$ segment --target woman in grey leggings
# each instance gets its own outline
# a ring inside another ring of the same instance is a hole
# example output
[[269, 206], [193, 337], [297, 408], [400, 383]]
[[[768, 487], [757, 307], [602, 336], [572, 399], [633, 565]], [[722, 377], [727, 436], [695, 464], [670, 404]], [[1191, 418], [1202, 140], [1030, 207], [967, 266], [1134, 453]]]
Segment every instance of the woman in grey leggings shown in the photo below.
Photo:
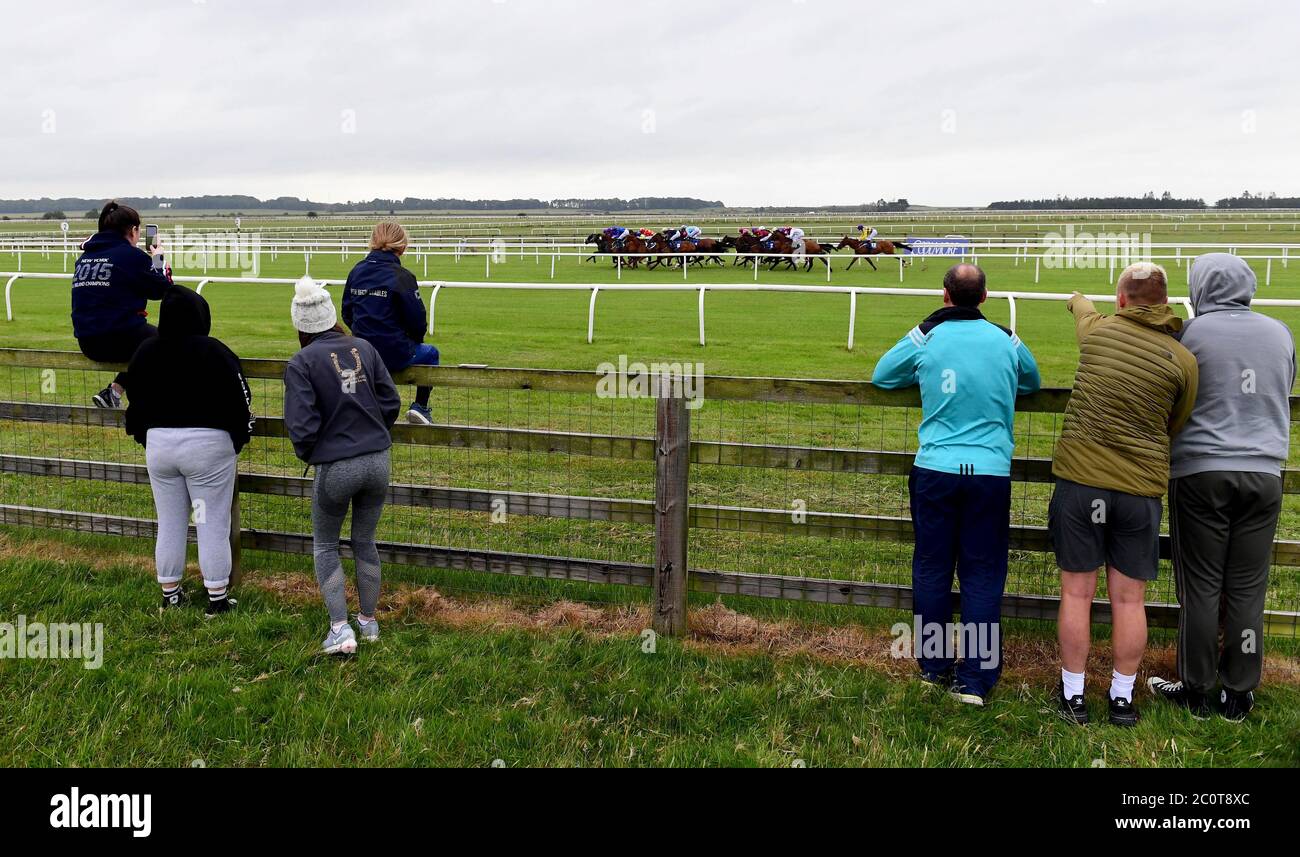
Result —
[[189, 602], [182, 587], [191, 521], [197, 531], [199, 561], [207, 594], [207, 617], [212, 618], [228, 612], [237, 604], [229, 595], [232, 561], [230, 543], [230, 510], [235, 485], [238, 452], [248, 443], [252, 429], [251, 396], [238, 359], [222, 342], [209, 336], [211, 320], [206, 300], [184, 287], [169, 286], [162, 299], [158, 337], [146, 340], [136, 352], [128, 369], [132, 376], [130, 405], [126, 413], [126, 431], [146, 448], [146, 460], [158, 518], [156, 562], [164, 609], [181, 608]]
[[376, 615], [381, 583], [381, 566], [375, 536], [387, 494], [390, 472], [391, 429], [401, 407], [397, 389], [381, 359], [370, 344], [346, 334], [339, 325], [330, 294], [307, 277], [298, 283], [291, 313], [302, 348], [288, 364], [285, 377], [285, 422], [298, 457], [316, 468], [312, 502], [315, 572], [332, 623], [321, 650], [328, 655], [351, 655], [357, 653], [357, 636], [349, 622], [344, 573], [339, 546], [342, 527], [350, 507], [352, 512], [351, 546], [356, 563], [360, 611], [357, 617], [362, 641], [377, 641], [380, 633]]

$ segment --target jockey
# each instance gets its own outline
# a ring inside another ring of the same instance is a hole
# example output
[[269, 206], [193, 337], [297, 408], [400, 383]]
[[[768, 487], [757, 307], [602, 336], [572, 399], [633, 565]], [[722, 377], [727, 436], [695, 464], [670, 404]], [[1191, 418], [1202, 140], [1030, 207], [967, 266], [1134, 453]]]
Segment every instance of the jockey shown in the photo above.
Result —
[[866, 244], [869, 250], [875, 250], [875, 240], [878, 236], [878, 230], [872, 226], [869, 231], [867, 226], [861, 224], [857, 226], [858, 232], [858, 237], [860, 241]]
[[702, 235], [702, 230], [696, 226], [682, 226], [682, 232], [687, 240], [694, 242], [698, 241]]
[[648, 240], [654, 237], [656, 233], [648, 228], [641, 228], [637, 234], [643, 240]]
[[766, 240], [771, 236], [772, 232], [764, 226], [754, 227], [752, 234], [760, 240]]
[[751, 235], [751, 230], [745, 227], [739, 228], [739, 236], [743, 237]]
[[616, 240], [620, 234], [626, 231], [620, 226], [611, 226], [611, 227], [604, 229], [602, 233], [607, 239]]
[[631, 231], [625, 228], [621, 228], [615, 236], [615, 240], [620, 243], [624, 242], [628, 238], [632, 235]]

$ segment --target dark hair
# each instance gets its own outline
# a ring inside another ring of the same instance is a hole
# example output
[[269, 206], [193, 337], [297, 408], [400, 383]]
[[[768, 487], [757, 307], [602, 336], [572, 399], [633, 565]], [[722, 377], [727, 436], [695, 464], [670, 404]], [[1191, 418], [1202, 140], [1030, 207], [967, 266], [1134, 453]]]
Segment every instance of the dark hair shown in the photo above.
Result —
[[141, 225], [141, 220], [139, 214], [134, 208], [120, 204], [115, 200], [107, 203], [100, 213], [98, 223], [98, 232], [113, 232], [125, 237], [130, 230]]
[[947, 272], [944, 279], [944, 286], [954, 306], [970, 308], [978, 307], [986, 297], [987, 279], [984, 271], [975, 265], [963, 264], [954, 267]]

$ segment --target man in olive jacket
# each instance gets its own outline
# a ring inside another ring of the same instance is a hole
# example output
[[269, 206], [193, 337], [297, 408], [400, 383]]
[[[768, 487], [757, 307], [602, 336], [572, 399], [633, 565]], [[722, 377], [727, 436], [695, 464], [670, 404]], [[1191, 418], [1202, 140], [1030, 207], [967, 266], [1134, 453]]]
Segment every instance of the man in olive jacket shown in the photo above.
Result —
[[1098, 570], [1105, 567], [1113, 618], [1114, 675], [1110, 695], [1110, 723], [1122, 726], [1137, 725], [1132, 693], [1147, 643], [1146, 588], [1158, 576], [1162, 499], [1169, 484], [1171, 439], [1187, 422], [1195, 407], [1199, 378], [1196, 358], [1174, 338], [1183, 325], [1168, 304], [1167, 273], [1157, 265], [1143, 262], [1124, 271], [1117, 289], [1118, 313], [1112, 317], [1101, 316], [1090, 301], [1077, 293], [1068, 304], [1075, 319], [1081, 354], [1074, 390], [1067, 408], [1054, 460], [1056, 486], [1049, 514], [1049, 531], [1063, 577], [1059, 632], [1063, 663], [1060, 708], [1066, 718], [1082, 725], [1090, 720], [1084, 694], [1085, 674], [1091, 638], [1091, 606], [1096, 593]]

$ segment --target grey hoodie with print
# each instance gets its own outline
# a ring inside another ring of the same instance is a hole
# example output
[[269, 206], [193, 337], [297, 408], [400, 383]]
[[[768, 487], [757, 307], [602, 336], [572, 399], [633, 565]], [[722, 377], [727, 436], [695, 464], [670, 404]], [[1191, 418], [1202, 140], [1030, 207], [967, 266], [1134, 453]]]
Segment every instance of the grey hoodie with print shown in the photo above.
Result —
[[1176, 437], [1172, 450], [1172, 478], [1176, 479], [1206, 472], [1251, 472], [1281, 475], [1290, 451], [1290, 396], [1296, 380], [1296, 352], [1291, 330], [1283, 323], [1250, 310], [1257, 288], [1257, 278], [1245, 260], [1229, 254], [1211, 254], [1197, 258], [1192, 269], [1190, 294], [1197, 318], [1184, 327], [1179, 341], [1197, 358], [1200, 368], [1200, 390], [1195, 410], [1184, 430]]

